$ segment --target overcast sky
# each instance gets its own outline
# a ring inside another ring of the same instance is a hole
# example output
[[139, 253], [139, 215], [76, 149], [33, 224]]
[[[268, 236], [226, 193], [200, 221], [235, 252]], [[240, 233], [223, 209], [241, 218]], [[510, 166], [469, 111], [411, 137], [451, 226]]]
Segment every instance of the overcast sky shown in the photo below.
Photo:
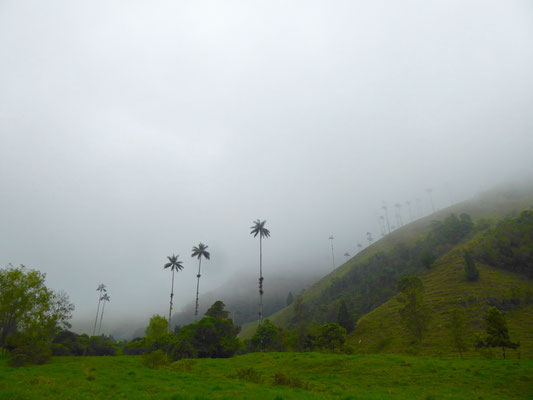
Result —
[[445, 207], [518, 174], [533, 177], [533, 2], [529, 1], [161, 1], [0, 1], [0, 266], [22, 264], [46, 272], [48, 286], [66, 290], [76, 307], [73, 323], [76, 330], [95, 313], [98, 283], [106, 283], [112, 301], [106, 307], [106, 322], [167, 312], [171, 273], [163, 268], [167, 255], [180, 254], [186, 268], [176, 275], [175, 311], [194, 300], [196, 265], [189, 251], [201, 241], [209, 245], [212, 259], [203, 265], [200, 293], [217, 287], [240, 272], [258, 270], [258, 241], [248, 234], [253, 220], [265, 218], [272, 235], [264, 244], [265, 293], [268, 297], [268, 273], [275, 270], [290, 273], [302, 268], [330, 271], [330, 235], [334, 235], [337, 261], [365, 240], [367, 231], [378, 237], [380, 204], [420, 200], [427, 214], [429, 210], [426, 188], [431, 187], [437, 208]]

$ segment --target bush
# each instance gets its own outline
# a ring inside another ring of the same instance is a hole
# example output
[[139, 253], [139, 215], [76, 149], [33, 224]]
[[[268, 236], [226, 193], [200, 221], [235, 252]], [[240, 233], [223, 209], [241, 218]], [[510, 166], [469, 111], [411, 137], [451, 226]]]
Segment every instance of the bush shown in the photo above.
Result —
[[196, 363], [196, 361], [191, 359], [182, 359], [171, 364], [170, 368], [177, 371], [184, 372], [189, 372], [193, 368]]
[[8, 338], [6, 346], [10, 352], [11, 359], [9, 361], [9, 366], [22, 366], [30, 364], [43, 364], [49, 361], [52, 356], [52, 352], [50, 349], [50, 343], [46, 341], [26, 335], [20, 333], [16, 333]]
[[122, 349], [122, 353], [125, 355], [140, 355], [148, 352], [148, 347], [144, 339], [145, 338], [137, 338], [125, 344], [123, 348]]
[[246, 368], [242, 368], [238, 370], [237, 370], [235, 374], [230, 376], [232, 378], [242, 379], [250, 382], [257, 383], [261, 383], [263, 379], [262, 378], [260, 374], [253, 368], [252, 367], [248, 367]]
[[304, 389], [309, 389], [309, 385], [308, 382], [303, 381], [299, 378], [286, 376], [286, 375], [280, 372], [277, 372], [274, 376], [273, 380], [273, 384], [276, 385], [281, 385]]
[[161, 350], [156, 350], [156, 351], [142, 355], [142, 364], [147, 367], [153, 369], [157, 369], [161, 367], [169, 365], [169, 360], [166, 354]]

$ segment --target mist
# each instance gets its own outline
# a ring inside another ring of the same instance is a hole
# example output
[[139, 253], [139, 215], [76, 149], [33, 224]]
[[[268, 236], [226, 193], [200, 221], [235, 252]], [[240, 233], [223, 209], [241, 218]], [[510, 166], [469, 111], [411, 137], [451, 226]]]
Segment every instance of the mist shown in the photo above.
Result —
[[[360, 1], [250, 2], [238, 1], [164, 2], [95, 1], [88, 3], [65, 1], [1, 1], [0, 8], [0, 266], [22, 264], [46, 273], [49, 287], [65, 290], [76, 307], [72, 322], [74, 331], [85, 330], [94, 317], [98, 299], [96, 287], [104, 282], [110, 296], [103, 327], [106, 333], [129, 321], [147, 321], [152, 314], [167, 314], [172, 273], [162, 269], [168, 255], [179, 254], [186, 267], [176, 275], [174, 309], [177, 313], [194, 300], [197, 263], [189, 254], [200, 241], [208, 245], [212, 260], [203, 263], [199, 297], [245, 274], [258, 272], [258, 240], [249, 234], [254, 219], [266, 220], [272, 236], [264, 241], [265, 298], [269, 293], [269, 274], [329, 273], [332, 269], [329, 237], [333, 234], [336, 265], [345, 261], [344, 253], [354, 254], [358, 244], [367, 245], [366, 232], [379, 239], [382, 205], [417, 201], [424, 216], [433, 211], [427, 188], [437, 210], [519, 176], [529, 181], [533, 175], [533, 5], [530, 1], [364, 2]], [[409, 220], [405, 206], [403, 218]]]

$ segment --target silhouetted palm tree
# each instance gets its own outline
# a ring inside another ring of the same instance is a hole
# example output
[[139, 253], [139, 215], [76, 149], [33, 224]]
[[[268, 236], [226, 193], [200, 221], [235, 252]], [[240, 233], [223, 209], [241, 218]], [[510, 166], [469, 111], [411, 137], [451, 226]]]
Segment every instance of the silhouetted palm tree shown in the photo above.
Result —
[[201, 276], [200, 272], [201, 268], [201, 261], [202, 257], [208, 260], [210, 259], [210, 253], [206, 250], [209, 246], [202, 244], [204, 243], [199, 243], [199, 245], [193, 247], [191, 257], [197, 257], [199, 261], [199, 265], [198, 269], [197, 280], [196, 302], [195, 309], [195, 321], [197, 318], [198, 311], [199, 293], [199, 280]]
[[106, 302], [110, 302], [110, 298], [107, 293], [103, 293], [105, 294], [101, 297], [101, 301], [103, 301], [101, 316], [98, 330], [98, 334], [100, 334], [101, 333], [101, 329], [102, 323], [105, 307]]
[[367, 239], [369, 242], [369, 244], [372, 244], [373, 240], [371, 232], [367, 232]]
[[334, 238], [334, 236], [331, 236], [328, 238], [331, 242], [331, 246], [332, 262], [332, 268], [334, 271], [335, 267], [334, 252], [333, 242]]
[[267, 229], [265, 227], [266, 220], [260, 221], [258, 218], [254, 223], [254, 225], [250, 228], [251, 230], [250, 234], [253, 234], [255, 238], [258, 234], [260, 238], [260, 259], [259, 257], [260, 265], [259, 290], [260, 299], [259, 310], [258, 317], [259, 315], [259, 324], [261, 324], [263, 320], [263, 304], [262, 299], [263, 293], [263, 287], [262, 264], [262, 237], [268, 238], [270, 235], [270, 231]]
[[164, 269], [169, 268], [171, 269], [172, 273], [172, 282], [170, 298], [170, 306], [168, 324], [168, 329], [170, 333], [171, 327], [171, 316], [173, 301], [174, 274], [175, 270], [177, 272], [183, 269], [182, 261], [178, 260], [179, 255], [171, 255], [173, 256], [169, 256], [166, 258], [170, 261], [164, 265]]
[[411, 203], [408, 199], [405, 203], [408, 207], [408, 211], [411, 223], [413, 221], [413, 217], [411, 207]]
[[401, 214], [401, 210], [402, 206], [400, 203], [397, 203], [394, 205], [397, 211], [396, 210], [396, 215], [398, 227], [404, 226], [403, 225], [403, 223]]
[[433, 189], [431, 188], [427, 188], [426, 191], [428, 194], [433, 213], [435, 212], [435, 209], [432, 196]]
[[99, 299], [96, 316], [94, 325], [93, 330], [92, 336], [94, 336], [95, 335], [97, 322], [98, 321], [99, 309], [102, 298], [102, 292], [106, 292], [106, 289], [104, 284], [103, 283], [99, 285], [96, 290], [99, 292]]
[[385, 212], [386, 219], [388, 231], [389, 234], [391, 231], [388, 215], [388, 210], [387, 206], [385, 202], [383, 202], [383, 204], [382, 208]]

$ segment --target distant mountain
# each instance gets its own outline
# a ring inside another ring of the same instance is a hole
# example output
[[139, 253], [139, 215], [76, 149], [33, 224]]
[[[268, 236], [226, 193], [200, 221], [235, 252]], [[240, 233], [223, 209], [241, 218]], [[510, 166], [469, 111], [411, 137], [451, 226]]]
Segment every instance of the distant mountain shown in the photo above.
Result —
[[[259, 299], [257, 282], [258, 278], [257, 274], [249, 274], [244, 276], [240, 273], [220, 287], [215, 290], [201, 294], [200, 298], [199, 317], [201, 318], [207, 309], [217, 300], [222, 300], [234, 321], [238, 325], [257, 320], [258, 314], [258, 303]], [[277, 272], [265, 274], [264, 288], [265, 292], [263, 298], [265, 315], [273, 314], [286, 306], [289, 292], [295, 297], [304, 289], [317, 280], [320, 276], [317, 272], [299, 271], [294, 271], [282, 274]], [[192, 302], [185, 306], [183, 311], [174, 314], [172, 318], [173, 324], [184, 325], [194, 321], [194, 303]]]

